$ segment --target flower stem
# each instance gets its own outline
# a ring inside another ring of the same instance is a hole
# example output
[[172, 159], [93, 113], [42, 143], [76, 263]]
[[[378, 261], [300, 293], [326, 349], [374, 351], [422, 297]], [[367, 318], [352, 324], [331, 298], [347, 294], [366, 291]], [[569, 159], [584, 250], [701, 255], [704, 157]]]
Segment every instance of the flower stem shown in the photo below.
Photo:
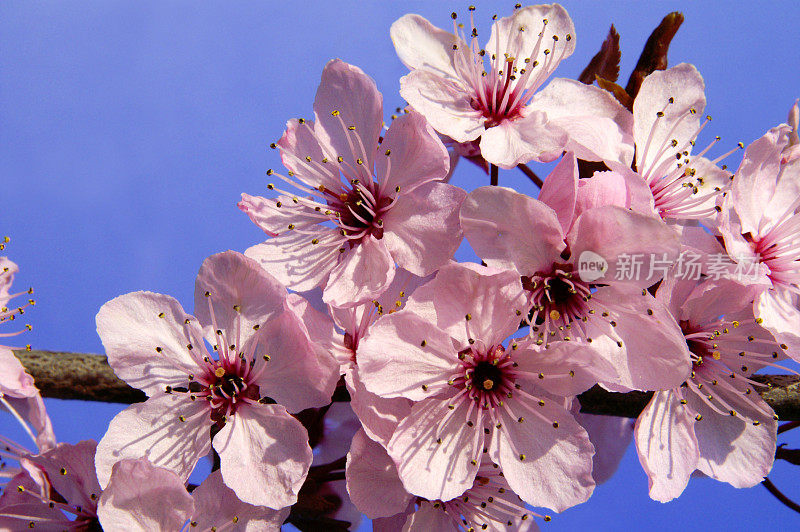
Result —
[[497, 186], [498, 184], [498, 168], [496, 165], [492, 164], [490, 166], [490, 182], [491, 186]]
[[526, 165], [526, 164], [522, 163], [517, 166], [540, 190], [543, 185], [543, 180], [532, 170]]
[[781, 502], [789, 508], [799, 513], [800, 513], [800, 506], [785, 495], [767, 478], [762, 481], [762, 485], [773, 495]]

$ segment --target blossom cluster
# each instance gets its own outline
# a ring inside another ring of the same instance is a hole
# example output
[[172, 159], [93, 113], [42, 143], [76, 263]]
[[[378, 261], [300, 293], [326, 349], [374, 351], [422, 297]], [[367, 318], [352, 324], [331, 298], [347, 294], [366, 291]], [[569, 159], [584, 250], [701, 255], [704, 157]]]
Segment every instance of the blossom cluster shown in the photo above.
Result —
[[[400, 80], [400, 95], [409, 106], [385, 128], [382, 96], [373, 80], [359, 68], [335, 58], [324, 67], [310, 119], [290, 119], [276, 148], [286, 170], [267, 170], [269, 197], [244, 194], [238, 206], [268, 237], [241, 253], [229, 251], [211, 256], [199, 267], [191, 315], [173, 297], [149, 292], [128, 293], [102, 305], [96, 327], [115, 375], [148, 396], [115, 416], [101, 441], [57, 445], [33, 381], [9, 350], [0, 347], [0, 402], [35, 429], [36, 453], [8, 441], [4, 455], [18, 462], [0, 500], [0, 527], [102, 527], [107, 530], [278, 530], [310, 479], [325, 483], [329, 451], [310, 434], [309, 412], [323, 417], [343, 404], [346, 496], [380, 530], [536, 530], [535, 518], [551, 520], [530, 507], [559, 512], [588, 500], [597, 484], [609, 477], [632, 436], [654, 500], [678, 498], [696, 471], [736, 487], [754, 486], [771, 471], [778, 421], [751, 374], [789, 358], [800, 361], [800, 161], [797, 102], [787, 120], [748, 145], [708, 159], [718, 139], [701, 149], [696, 144], [706, 124], [704, 82], [696, 67], [685, 63], [649, 74], [629, 104], [602, 87], [551, 76], [576, 47], [575, 29], [565, 9], [555, 4], [517, 7], [510, 16], [495, 19], [483, 48], [471, 7], [467, 26], [454, 13], [452, 34], [417, 15], [405, 15], [391, 26], [391, 39], [409, 73]], [[454, 169], [461, 155], [492, 170], [556, 161], [536, 198], [493, 184], [467, 192], [458, 187]], [[610, 391], [655, 391], [632, 429], [619, 419], [581, 414], [577, 396], [595, 385]], [[5, 308], [15, 265], [0, 258], [0, 321], [9, 321], [24, 311]], [[198, 462], [211, 454], [217, 459], [213, 473], [190, 493], [185, 486]], [[455, 262], [454, 255], [465, 240], [481, 262]], [[735, 172], [720, 163], [741, 148], [744, 154]]]

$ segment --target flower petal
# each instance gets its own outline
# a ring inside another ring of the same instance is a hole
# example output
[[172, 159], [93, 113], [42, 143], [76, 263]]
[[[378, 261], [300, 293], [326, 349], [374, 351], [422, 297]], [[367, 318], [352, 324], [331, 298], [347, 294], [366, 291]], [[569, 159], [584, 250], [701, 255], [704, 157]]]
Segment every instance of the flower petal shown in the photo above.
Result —
[[574, 219], [579, 182], [578, 164], [574, 153], [568, 151], [546, 178], [537, 198], [555, 211], [561, 226], [564, 235], [568, 232]]
[[175, 385], [186, 380], [187, 374], [194, 373], [198, 365], [187, 345], [202, 346], [204, 341], [201, 326], [195, 318], [185, 312], [178, 301], [169, 296], [147, 292], [135, 292], [120, 296], [104, 304], [98, 313], [96, 319], [98, 333], [105, 348], [109, 363], [119, 377], [132, 386], [140, 389], [150, 396], [163, 393], [166, 385]]
[[680, 397], [674, 390], [656, 393], [636, 421], [635, 430], [635, 440], [640, 462], [648, 476], [650, 498], [662, 502], [667, 502], [679, 496], [687, 485], [691, 474], [697, 466], [699, 455], [698, 445], [695, 435], [693, 414], [687, 406], [680, 403]]
[[146, 458], [121, 460], [113, 466], [110, 480], [100, 499], [97, 512], [101, 524], [105, 530], [147, 531], [156, 530], [179, 530], [187, 519], [191, 517], [195, 507], [192, 497], [186, 490], [182, 479], [170, 470], [153, 466]]
[[207, 454], [211, 446], [209, 431], [212, 424], [209, 407], [205, 401], [192, 402], [183, 396], [171, 395], [162, 393], [142, 403], [133, 404], [113, 418], [106, 433], [98, 444], [95, 460], [98, 481], [102, 487], [108, 484], [113, 464], [122, 459], [147, 457], [153, 465], [170, 469], [184, 479], [188, 478], [199, 458]]
[[[389, 443], [387, 450], [397, 466], [399, 475], [407, 491], [430, 500], [449, 500], [460, 495], [472, 487], [478, 468], [484, 438], [483, 429], [475, 425], [477, 414], [464, 400], [451, 411], [448, 407], [448, 402], [439, 398], [429, 398], [415, 404], [409, 416], [401, 422]], [[466, 421], [471, 421], [474, 425], [470, 428]]]
[[484, 125], [485, 119], [481, 113], [472, 107], [470, 91], [460, 83], [442, 77], [426, 70], [415, 70], [400, 79], [400, 95], [418, 112], [422, 114], [436, 131], [450, 137], [458, 142], [468, 142], [476, 139], [484, 133]]
[[405, 194], [419, 186], [434, 180], [442, 180], [449, 174], [450, 158], [444, 145], [423, 115], [413, 111], [394, 119], [378, 149], [376, 164], [376, 174], [383, 190], [390, 191], [398, 189]]
[[424, 319], [410, 312], [404, 311], [384, 316], [370, 327], [369, 333], [360, 343], [357, 356], [359, 377], [369, 391], [383, 397], [404, 397], [417, 401], [422, 400], [447, 387], [447, 381], [459, 366], [456, 351], [449, 335]]
[[222, 474], [225, 484], [232, 489], [243, 502], [259, 506], [265, 506], [277, 510], [293, 504], [297, 501], [297, 495], [305, 479], [313, 457], [308, 441], [307, 430], [280, 405], [258, 405], [240, 408], [227, 420], [226, 424], [214, 438], [213, 444], [220, 457]]
[[[211, 256], [204, 261], [197, 276], [195, 287], [195, 313], [202, 323], [206, 325], [216, 324], [215, 329], [221, 329], [225, 331], [230, 344], [237, 342], [240, 350], [256, 332], [255, 326], [259, 327], [282, 312], [287, 295], [286, 288], [267, 272], [254, 260], [233, 250]], [[213, 319], [211, 312], [213, 307]]]
[[511, 120], [503, 120], [500, 124], [489, 128], [482, 134], [480, 144], [481, 153], [485, 160], [504, 169], [512, 169], [518, 165], [533, 160], [541, 162], [549, 162], [561, 155], [568, 140], [564, 130], [549, 124], [543, 112], [536, 110], [522, 118]]
[[368, 235], [353, 248], [345, 252], [343, 260], [332, 270], [330, 276], [323, 293], [323, 300], [328, 304], [341, 307], [351, 306], [371, 299], [381, 294], [390, 284], [394, 275], [394, 261], [387, 248], [386, 243], [372, 235]]
[[445, 78], [458, 79], [453, 63], [453, 45], [461, 41], [456, 36], [431, 24], [428, 20], [418, 14], [406, 14], [391, 24], [390, 35], [399, 58], [405, 66], [412, 70], [420, 69], [429, 71]]
[[405, 269], [419, 276], [429, 275], [449, 261], [461, 243], [462, 237], [459, 221], [459, 210], [466, 194], [461, 188], [444, 183], [428, 183], [414, 189], [413, 193], [397, 196], [397, 205], [390, 210], [384, 218], [384, 241], [395, 262], [402, 265]]
[[[361, 158], [366, 168], [373, 169], [374, 153], [373, 148], [377, 143], [383, 123], [382, 95], [378, 91], [374, 81], [359, 68], [334, 58], [327, 63], [323, 71], [314, 104], [316, 119], [315, 135], [319, 141], [331, 146], [335, 153], [328, 155], [333, 158], [340, 156], [353, 168], [358, 167], [356, 159]], [[355, 130], [347, 130], [352, 126]]]
[[403, 511], [414, 496], [407, 492], [399, 478], [395, 464], [381, 445], [372, 440], [361, 430], [354, 435], [347, 459], [346, 474], [348, 494], [355, 505], [369, 518], [388, 517]]
[[[675, 152], [692, 149], [689, 143], [696, 135], [706, 102], [704, 93], [705, 87], [702, 77], [693, 65], [682, 63], [666, 70], [656, 70], [645, 78], [634, 101], [633, 108], [634, 125], [633, 133], [636, 144], [636, 166], [640, 174], [647, 176], [664, 164], [671, 170], [675, 163]], [[696, 110], [691, 114], [690, 109]]]
[[[559, 512], [587, 500], [593, 491], [595, 483], [592, 477], [592, 457], [594, 450], [586, 432], [563, 407], [557, 405], [555, 401], [547, 401], [544, 406], [532, 402], [526, 407], [520, 397], [506, 402], [507, 407], [500, 412], [501, 429], [494, 429], [490, 451], [491, 458], [499, 463], [510, 486], [525, 502], [535, 506], [543, 506]], [[536, 409], [532, 414], [529, 409]]]
[[569, 79], [556, 78], [534, 96], [525, 112], [540, 111], [545, 113], [549, 126], [563, 131], [566, 135], [565, 150], [574, 152], [579, 159], [594, 161], [605, 161], [618, 162], [629, 166], [633, 158], [633, 116], [607, 91]]
[[192, 516], [192, 522], [197, 523], [196, 530], [222, 529], [230, 523], [236, 523], [239, 529], [250, 531], [273, 532], [279, 532], [281, 526], [288, 516], [290, 508], [277, 511], [261, 506], [254, 506], [243, 502], [238, 499], [233, 491], [224, 484], [221, 471], [213, 471], [192, 493], [196, 510]]
[[531, 275], [537, 272], [549, 270], [564, 248], [564, 234], [557, 213], [544, 203], [503, 187], [481, 187], [468, 194], [462, 206], [460, 216], [464, 234], [478, 255], [490, 266], [502, 269], [514, 269], [522, 275]]

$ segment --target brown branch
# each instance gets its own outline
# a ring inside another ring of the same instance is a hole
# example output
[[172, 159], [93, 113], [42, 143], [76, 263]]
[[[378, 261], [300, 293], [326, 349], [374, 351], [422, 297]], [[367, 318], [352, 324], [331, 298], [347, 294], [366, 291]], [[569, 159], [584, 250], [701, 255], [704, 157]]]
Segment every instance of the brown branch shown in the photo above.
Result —
[[781, 502], [789, 508], [799, 513], [800, 513], [800, 505], [799, 505], [790, 499], [784, 494], [771, 482], [769, 478], [765, 478], [762, 482], [762, 485], [773, 495]]
[[[44, 397], [129, 404], [146, 400], [144, 393], [130, 387], [115, 375], [103, 355], [43, 351], [21, 351], [14, 352], [35, 380]], [[596, 386], [579, 396], [583, 412], [596, 414], [635, 418], [643, 409], [653, 394], [646, 392], [613, 393]], [[766, 384], [759, 393], [783, 421], [800, 421], [800, 377], [789, 375], [755, 375], [753, 379]]]

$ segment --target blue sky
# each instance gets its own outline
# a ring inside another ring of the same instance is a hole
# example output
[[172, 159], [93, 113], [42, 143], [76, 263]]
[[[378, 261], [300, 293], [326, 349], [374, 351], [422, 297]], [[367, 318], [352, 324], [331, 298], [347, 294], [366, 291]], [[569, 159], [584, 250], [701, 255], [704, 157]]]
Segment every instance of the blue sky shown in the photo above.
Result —
[[[102, 352], [93, 318], [103, 302], [128, 291], [147, 290], [174, 295], [190, 310], [195, 275], [204, 257], [226, 249], [243, 250], [264, 236], [235, 206], [241, 192], [266, 194], [265, 169], [280, 166], [278, 155], [266, 146], [281, 136], [286, 119], [311, 115], [313, 97], [324, 64], [334, 56], [357, 65], [374, 78], [384, 95], [386, 114], [403, 103], [397, 92], [404, 68], [395, 55], [388, 33], [390, 24], [405, 13], [417, 12], [448, 29], [452, 9], [466, 15], [467, 2], [229, 2], [64, 0], [59, 2], [3, 1], [0, 6], [0, 232], [13, 238], [5, 253], [22, 267], [17, 286], [36, 288], [37, 307], [26, 316], [35, 327], [22, 341], [41, 349]], [[563, 2], [576, 24], [576, 52], [555, 74], [575, 78], [599, 46], [613, 21], [621, 35], [623, 83], [635, 63], [648, 34], [669, 11], [681, 9], [687, 18], [671, 46], [670, 64], [695, 63], [707, 83], [708, 112], [715, 118], [698, 142], [722, 135], [721, 153], [741, 141], [748, 143], [782, 120], [800, 92], [799, 11], [793, 2]], [[647, 481], [631, 449], [616, 476], [585, 505], [569, 510], [542, 527], [546, 530], [594, 529], [709, 530], [768, 529], [799, 521], [760, 487], [742, 491], [705, 479], [695, 479], [679, 501], [664, 505], [647, 499]], [[72, 442], [89, 437], [99, 439], [108, 421], [121, 407], [48, 400], [59, 439]], [[476, 22], [486, 35], [491, 14], [508, 15], [514, 2], [477, 3]], [[489, 181], [468, 164], [461, 165], [452, 182], [469, 190]], [[800, 499], [796, 472], [780, 463], [774, 473], [775, 482]], [[501, 172], [499, 183], [532, 193], [520, 172]], [[738, 154], [730, 158], [729, 166], [738, 165]], [[11, 419], [2, 415], [3, 433]]]

